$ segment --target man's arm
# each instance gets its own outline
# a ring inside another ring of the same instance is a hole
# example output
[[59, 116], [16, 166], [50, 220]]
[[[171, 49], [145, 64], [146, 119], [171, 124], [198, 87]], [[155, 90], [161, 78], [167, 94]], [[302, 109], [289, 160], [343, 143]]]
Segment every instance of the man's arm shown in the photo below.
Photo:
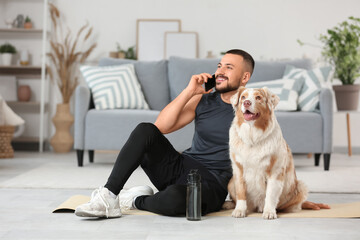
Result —
[[170, 103], [161, 111], [155, 123], [158, 129], [164, 134], [173, 132], [183, 127], [191, 122], [195, 117], [195, 111], [198, 104], [203, 94], [208, 93], [212, 91], [210, 90], [206, 92], [203, 87], [202, 84], [207, 81], [208, 78], [211, 78], [211, 75], [207, 73], [203, 73], [198, 75], [193, 75], [187, 87]]

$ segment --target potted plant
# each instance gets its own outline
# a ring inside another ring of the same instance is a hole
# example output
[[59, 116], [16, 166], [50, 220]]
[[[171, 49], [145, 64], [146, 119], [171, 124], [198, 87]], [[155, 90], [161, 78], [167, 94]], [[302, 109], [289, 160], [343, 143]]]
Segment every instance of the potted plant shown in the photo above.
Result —
[[359, 96], [360, 84], [354, 84], [356, 79], [360, 76], [360, 18], [349, 17], [347, 21], [344, 21], [331, 29], [328, 29], [326, 35], [321, 35], [320, 39], [324, 44], [322, 54], [325, 58], [328, 61], [335, 67], [335, 78], [338, 78], [342, 83], [342, 85], [334, 85], [333, 88], [336, 96], [337, 106], [339, 110], [357, 110], [359, 101]]
[[12, 61], [12, 57], [16, 52], [16, 48], [12, 45], [10, 43], [6, 43], [0, 46], [0, 51], [2, 58], [2, 65], [9, 66], [10, 66]]
[[89, 27], [88, 23], [80, 28], [74, 37], [70, 30], [67, 30], [67, 34], [63, 35], [63, 30], [62, 21], [60, 17], [60, 13], [56, 6], [50, 3], [50, 14], [53, 28], [50, 38], [50, 52], [49, 54], [51, 66], [47, 66], [47, 70], [51, 79], [56, 83], [59, 88], [62, 98], [62, 103], [56, 105], [56, 113], [52, 120], [56, 129], [55, 135], [51, 138], [50, 143], [55, 152], [69, 152], [73, 146], [74, 139], [70, 133], [70, 129], [74, 121], [74, 119], [70, 111], [70, 107], [69, 102], [78, 83], [79, 64], [83, 63], [93, 51], [96, 46], [96, 43], [88, 44], [89, 40], [92, 35], [92, 27]]
[[25, 19], [24, 28], [27, 29], [31, 29], [32, 27], [32, 23], [31, 19], [27, 16]]

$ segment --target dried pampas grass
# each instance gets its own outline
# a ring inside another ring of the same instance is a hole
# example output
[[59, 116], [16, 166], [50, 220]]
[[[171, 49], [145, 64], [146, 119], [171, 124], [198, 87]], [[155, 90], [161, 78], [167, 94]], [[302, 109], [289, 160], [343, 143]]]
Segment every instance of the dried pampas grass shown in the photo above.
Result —
[[85, 48], [93, 30], [93, 28], [87, 23], [78, 30], [78, 31], [74, 40], [70, 30], [68, 29], [65, 38], [62, 34], [63, 28], [60, 16], [60, 12], [55, 5], [49, 3], [51, 20], [53, 26], [53, 30], [50, 39], [50, 53], [46, 54], [50, 57], [51, 66], [47, 66], [47, 70], [51, 79], [57, 84], [61, 93], [63, 99], [63, 103], [69, 103], [71, 97], [78, 83], [78, 78], [77, 76], [79, 63], [83, 63], [89, 56], [96, 46], [96, 43], [91, 44], [89, 48]]

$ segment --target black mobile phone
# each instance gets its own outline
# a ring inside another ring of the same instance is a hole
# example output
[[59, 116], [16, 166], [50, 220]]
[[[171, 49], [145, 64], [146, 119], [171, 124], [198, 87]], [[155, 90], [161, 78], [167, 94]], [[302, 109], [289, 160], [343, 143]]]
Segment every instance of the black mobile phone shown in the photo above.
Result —
[[205, 84], [205, 91], [208, 91], [214, 87], [215, 87], [216, 83], [216, 79], [215, 74], [213, 74], [211, 79], [210, 77]]

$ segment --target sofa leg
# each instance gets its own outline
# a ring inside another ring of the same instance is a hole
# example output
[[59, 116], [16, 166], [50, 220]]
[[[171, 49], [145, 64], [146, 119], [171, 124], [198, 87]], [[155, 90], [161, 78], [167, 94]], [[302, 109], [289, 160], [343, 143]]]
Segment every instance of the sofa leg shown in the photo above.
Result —
[[94, 150], [89, 150], [88, 152], [89, 158], [89, 162], [92, 163], [94, 162]]
[[330, 164], [330, 160], [331, 154], [327, 153], [325, 153], [324, 156], [324, 169], [325, 171], [329, 171]]
[[82, 167], [83, 165], [83, 160], [84, 150], [76, 150], [77, 154], [78, 167]]
[[315, 162], [315, 166], [319, 166], [320, 158], [321, 154], [319, 153], [315, 153], [314, 156]]

